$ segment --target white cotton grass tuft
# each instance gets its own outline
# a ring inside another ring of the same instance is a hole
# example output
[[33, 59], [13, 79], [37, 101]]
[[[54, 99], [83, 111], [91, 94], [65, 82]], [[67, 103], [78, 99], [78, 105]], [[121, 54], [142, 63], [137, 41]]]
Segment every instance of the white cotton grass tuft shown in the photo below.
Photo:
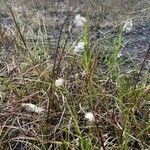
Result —
[[77, 46], [75, 46], [74, 51], [74, 53], [80, 53], [84, 52], [84, 42], [79, 42]]
[[85, 115], [85, 117], [88, 121], [93, 122], [95, 121], [95, 118], [92, 112], [86, 112]]
[[21, 107], [22, 105], [23, 109], [24, 107], [26, 111], [30, 112], [34, 112], [38, 114], [40, 114], [44, 113], [45, 110], [42, 108], [35, 105], [31, 103], [22, 103]]
[[122, 57], [122, 53], [120, 51], [117, 56], [117, 58], [118, 58]]
[[63, 86], [64, 82], [64, 79], [60, 78], [58, 78], [55, 82], [55, 86], [58, 87], [59, 87]]
[[85, 77], [87, 73], [86, 74], [86, 70], [84, 70], [81, 74], [82, 77]]
[[78, 27], [83, 27], [87, 21], [86, 19], [79, 14], [78, 13], [75, 17], [74, 22], [77, 28]]
[[123, 31], [127, 32], [131, 31], [133, 27], [133, 23], [132, 19], [128, 19], [125, 23], [123, 27]]
[[125, 73], [129, 74], [135, 71], [132, 69], [130, 70], [129, 70]]
[[74, 139], [70, 142], [76, 146], [79, 146], [79, 138], [75, 138], [77, 139]]

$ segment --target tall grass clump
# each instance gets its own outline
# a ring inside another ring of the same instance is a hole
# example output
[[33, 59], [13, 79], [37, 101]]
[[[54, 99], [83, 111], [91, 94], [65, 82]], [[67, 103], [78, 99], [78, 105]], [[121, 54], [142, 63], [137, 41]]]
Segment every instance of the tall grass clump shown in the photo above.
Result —
[[[149, 57], [150, 45], [147, 49], [141, 65], [136, 65], [131, 58], [126, 58], [122, 56], [123, 38], [125, 31], [123, 31], [122, 22], [117, 26], [116, 36], [103, 36], [98, 39], [93, 36], [91, 29], [91, 21], [90, 14], [86, 13], [74, 15], [74, 11], [78, 5], [71, 8], [71, 11], [67, 11], [65, 18], [60, 25], [54, 24], [59, 29], [57, 37], [54, 42], [50, 36], [49, 29], [45, 21], [39, 19], [37, 23], [37, 36], [31, 35], [34, 39], [27, 35], [28, 31], [31, 30], [30, 26], [20, 24], [12, 6], [9, 6], [9, 11], [14, 24], [14, 30], [10, 32], [13, 45], [10, 52], [9, 60], [0, 67], [2, 73], [0, 77], [0, 149], [46, 150], [50, 149], [67, 150], [97, 150], [101, 149], [106, 150], [116, 149], [120, 150], [137, 149], [149, 149], [149, 131], [150, 127], [149, 112], [149, 93], [150, 89], [149, 82], [149, 72], [145, 68]], [[5, 51], [7, 32], [4, 28], [0, 29], [0, 44], [2, 44], [1, 51]], [[128, 59], [134, 67], [129, 71], [124, 68]], [[94, 6], [100, 4], [95, 0], [88, 2]], [[58, 7], [58, 3], [54, 2], [55, 6], [53, 9]], [[75, 21], [71, 21], [73, 15]], [[81, 16], [85, 15], [87, 19]]]

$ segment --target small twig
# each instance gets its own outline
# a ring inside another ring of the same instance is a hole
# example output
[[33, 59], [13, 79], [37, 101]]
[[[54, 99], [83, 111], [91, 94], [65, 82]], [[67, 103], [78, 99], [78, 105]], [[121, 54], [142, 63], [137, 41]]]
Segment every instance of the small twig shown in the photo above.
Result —
[[21, 39], [26, 49], [27, 49], [27, 45], [25, 41], [23, 36], [22, 36], [20, 28], [16, 20], [13, 12], [11, 6], [9, 6], [10, 11], [14, 21], [16, 27], [19, 33]]
[[102, 133], [101, 129], [98, 124], [97, 119], [95, 119], [95, 124], [97, 128], [98, 132], [99, 140], [102, 146], [103, 150], [106, 150], [105, 147]]
[[137, 75], [135, 83], [135, 86], [133, 91], [135, 91], [140, 77], [142, 71], [145, 65], [145, 63], [148, 57], [149, 57], [150, 49], [150, 44], [149, 42], [149, 46], [145, 55], [144, 59], [142, 63], [138, 74]]
[[[66, 46], [68, 42], [69, 36], [70, 38], [70, 33], [71, 33], [74, 26], [72, 26], [70, 32], [68, 32], [67, 37], [65, 40], [64, 46], [63, 46], [61, 54], [59, 61], [57, 65], [57, 70], [56, 68], [57, 74], [58, 76], [60, 73], [60, 66], [62, 58], [63, 58], [66, 47]], [[66, 19], [67, 21], [67, 19], [69, 15], [68, 15]]]
[[[81, 4], [83, 3], [81, 2], [79, 3], [73, 8], [72, 8], [71, 12], [68, 11], [67, 17], [65, 19], [63, 24], [62, 25], [62, 26], [59, 37], [56, 49], [55, 57], [53, 71], [53, 77], [55, 80], [57, 75], [58, 76], [60, 72], [59, 69], [60, 71], [60, 65], [64, 52], [64, 51], [66, 47], [66, 45], [68, 41], [70, 34], [71, 33], [74, 26], [73, 25], [70, 31], [71, 32], [68, 32], [67, 38], [66, 38], [64, 46], [62, 50], [61, 56], [58, 62], [58, 64], [56, 65], [58, 54], [58, 52], [60, 45], [61, 38], [63, 31], [64, 26], [66, 22], [70, 15], [73, 11], [74, 10]], [[57, 66], [57, 68], [55, 67]], [[56, 70], [56, 74], [55, 72]]]
[[58, 51], [60, 46], [61, 37], [62, 35], [65, 22], [64, 22], [61, 29], [58, 41], [55, 53], [55, 57], [54, 55], [55, 59], [54, 61], [53, 72], [52, 70], [53, 74], [53, 80], [57, 79], [56, 78], [56, 72], [55, 74], [56, 68], [56, 64], [58, 55]]
[[[19, 33], [19, 34], [24, 46], [26, 49], [32, 62], [35, 67], [36, 63], [29, 50], [28, 49], [27, 45], [24, 38], [22, 34], [19, 26], [16, 20], [15, 16], [11, 7], [10, 5], [9, 8], [9, 9], [13, 18], [16, 28]], [[39, 75], [39, 72], [37, 68], [36, 70]]]
[[[95, 119], [95, 124], [98, 131], [99, 140], [101, 145], [102, 145], [103, 150], [107, 150], [105, 148], [103, 136], [101, 128], [99, 126], [98, 121], [98, 117], [97, 119], [95, 112], [94, 114], [94, 110], [93, 112]], [[95, 110], [95, 111], [98, 115], [98, 107], [97, 106], [99, 105], [96, 105]]]
[[48, 96], [48, 101], [47, 114], [46, 120], [47, 124], [49, 120], [50, 111], [52, 107], [53, 106], [54, 106], [53, 100], [52, 99], [53, 89], [52, 84], [47, 90], [47, 92], [46, 92]]

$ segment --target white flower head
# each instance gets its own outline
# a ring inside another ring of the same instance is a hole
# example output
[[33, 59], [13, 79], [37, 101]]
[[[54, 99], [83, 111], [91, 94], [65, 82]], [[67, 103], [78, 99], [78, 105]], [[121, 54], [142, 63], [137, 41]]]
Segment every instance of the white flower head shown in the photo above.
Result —
[[78, 78], [79, 77], [79, 73], [76, 73], [75, 76], [75, 78]]
[[55, 81], [55, 86], [58, 87], [59, 87], [63, 86], [64, 80], [65, 79], [59, 78]]
[[25, 108], [26, 111], [30, 112], [34, 112], [38, 114], [40, 114], [44, 112], [45, 110], [42, 108], [36, 106], [36, 105], [29, 103], [22, 103], [22, 107]]
[[132, 30], [133, 24], [132, 19], [130, 19], [126, 21], [123, 27], [123, 31], [128, 32]]
[[122, 54], [120, 51], [117, 56], [117, 58], [119, 58], [123, 55]]
[[77, 139], [74, 139], [70, 142], [76, 145], [77, 146], [79, 146], [79, 138], [75, 138]]
[[86, 74], [86, 70], [85, 70], [81, 73], [82, 77], [85, 77], [87, 73]]
[[85, 113], [85, 118], [91, 122], [94, 122], [95, 120], [94, 116], [92, 112], [89, 112]]
[[129, 74], [133, 72], [135, 70], [130, 69], [132, 70], [129, 70], [125, 73]]
[[75, 46], [74, 51], [74, 53], [82, 53], [84, 50], [84, 42], [79, 42], [77, 46]]
[[78, 13], [75, 17], [74, 22], [77, 28], [78, 27], [83, 27], [84, 25], [87, 21], [86, 19], [79, 14]]

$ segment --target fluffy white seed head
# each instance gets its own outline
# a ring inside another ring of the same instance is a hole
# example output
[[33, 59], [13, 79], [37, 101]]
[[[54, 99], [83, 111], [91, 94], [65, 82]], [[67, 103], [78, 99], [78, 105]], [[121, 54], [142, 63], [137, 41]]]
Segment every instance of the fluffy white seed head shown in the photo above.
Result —
[[75, 17], [74, 22], [77, 28], [78, 27], [83, 27], [84, 25], [87, 21], [86, 19], [79, 14], [78, 13]]
[[133, 24], [132, 19], [130, 19], [126, 21], [123, 27], [123, 31], [128, 32], [132, 30], [133, 26]]
[[55, 81], [55, 85], [56, 87], [60, 87], [63, 86], [64, 80], [65, 79], [60, 78]]
[[122, 53], [120, 51], [117, 56], [119, 59], [122, 55]]
[[82, 77], [85, 77], [87, 73], [85, 69], [81, 74]]
[[92, 112], [89, 112], [85, 113], [85, 118], [91, 122], [94, 122], [95, 120], [94, 116]]
[[[76, 146], [79, 146], [79, 138], [75, 138], [77, 139], [74, 139], [70, 142]], [[73, 150], [75, 149], [74, 147]]]
[[29, 103], [22, 103], [22, 107], [25, 108], [26, 111], [30, 112], [34, 112], [38, 114], [40, 114], [44, 112], [45, 110], [42, 108], [36, 106], [36, 105]]
[[84, 42], [79, 42], [77, 46], [75, 46], [74, 51], [74, 53], [82, 53], [84, 50]]

